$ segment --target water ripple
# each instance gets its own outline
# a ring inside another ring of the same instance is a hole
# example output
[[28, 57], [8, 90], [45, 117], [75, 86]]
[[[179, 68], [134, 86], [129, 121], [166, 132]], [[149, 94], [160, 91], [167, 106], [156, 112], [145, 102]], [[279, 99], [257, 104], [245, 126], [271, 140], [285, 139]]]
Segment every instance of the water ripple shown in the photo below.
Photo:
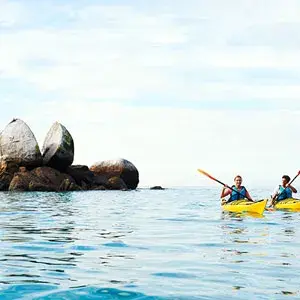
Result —
[[[111, 191], [59, 193], [0, 193], [0, 291], [1, 299], [169, 299], [299, 299], [300, 273], [300, 213], [278, 211], [265, 213], [264, 217], [246, 214], [233, 214], [221, 212], [218, 199], [219, 190], [207, 188], [195, 189], [168, 189], [161, 193], [143, 189], [126, 193]], [[267, 190], [258, 190], [256, 195], [269, 194]]]

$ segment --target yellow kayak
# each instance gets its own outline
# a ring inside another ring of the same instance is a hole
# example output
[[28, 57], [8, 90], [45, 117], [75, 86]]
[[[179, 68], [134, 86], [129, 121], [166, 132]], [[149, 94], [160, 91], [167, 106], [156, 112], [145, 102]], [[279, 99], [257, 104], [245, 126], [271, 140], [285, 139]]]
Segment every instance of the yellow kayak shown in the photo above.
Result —
[[250, 212], [259, 214], [263, 214], [265, 208], [268, 200], [266, 199], [260, 200], [256, 202], [253, 202], [246, 199], [242, 199], [240, 200], [236, 200], [229, 203], [226, 203], [222, 205], [222, 209], [226, 211], [235, 212]]
[[296, 210], [300, 211], [300, 199], [291, 198], [287, 198], [287, 199], [282, 200], [276, 203], [274, 207], [276, 209], [281, 209]]

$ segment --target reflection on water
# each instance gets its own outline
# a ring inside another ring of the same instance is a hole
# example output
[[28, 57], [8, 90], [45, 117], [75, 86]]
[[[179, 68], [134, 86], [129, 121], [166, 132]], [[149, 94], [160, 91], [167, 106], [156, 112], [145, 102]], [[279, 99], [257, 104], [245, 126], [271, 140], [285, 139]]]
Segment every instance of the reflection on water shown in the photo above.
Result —
[[[246, 269], [251, 274], [257, 273], [259, 278], [265, 277], [272, 280], [274, 290], [278, 289], [279, 291], [274, 291], [275, 295], [299, 295], [299, 289], [297, 286], [299, 280], [292, 280], [299, 272], [299, 260], [294, 259], [300, 255], [295, 255], [297, 243], [295, 237], [299, 235], [299, 215], [291, 212], [280, 211], [282, 212], [270, 213], [267, 212], [262, 222], [254, 219], [249, 219], [249, 214], [222, 214], [223, 225], [221, 227], [223, 234], [224, 247], [221, 259], [230, 263], [239, 265], [238, 270], [231, 265], [232, 272], [241, 276], [250, 277], [244, 274]], [[291, 290], [281, 290], [289, 285]], [[294, 222], [297, 224], [298, 228], [293, 227]], [[234, 290], [237, 286], [233, 285]]]
[[133, 299], [278, 299], [282, 297], [299, 297], [300, 243], [299, 234], [300, 214], [280, 211], [266, 212], [263, 216], [246, 213], [240, 214], [221, 211], [215, 195], [219, 195], [219, 191], [208, 189], [170, 189], [163, 192], [142, 190], [125, 193], [119, 192], [27, 193], [0, 193], [0, 293], [2, 298], [55, 299], [65, 298], [70, 299], [89, 298], [116, 299], [120, 298]]
[[[101, 220], [93, 219], [92, 227], [89, 223], [92, 219], [81, 219], [82, 210], [72, 203], [75, 194], [69, 193], [6, 193], [3, 198], [0, 205], [1, 251], [0, 261], [2, 267], [0, 272], [2, 284], [39, 283], [45, 283], [53, 285], [59, 285], [65, 281], [76, 283], [80, 281], [72, 276], [73, 270], [84, 265], [84, 260], [88, 258], [93, 251], [98, 254], [93, 254], [93, 268], [108, 266], [118, 259], [133, 259], [134, 255], [120, 254], [119, 251], [104, 250], [106, 240], [121, 244], [124, 237], [133, 231], [124, 229], [125, 225], [119, 223], [111, 224], [111, 229], [101, 228]], [[117, 248], [121, 246], [116, 244], [110, 247], [106, 246], [107, 250], [112, 247]], [[96, 217], [91, 209], [90, 214], [92, 218]], [[97, 269], [96, 273], [101, 271]]]
[[221, 216], [222, 219], [234, 219], [242, 221], [246, 218], [244, 217], [262, 218], [264, 218], [264, 216], [263, 214], [259, 214], [254, 212], [238, 212], [222, 211]]

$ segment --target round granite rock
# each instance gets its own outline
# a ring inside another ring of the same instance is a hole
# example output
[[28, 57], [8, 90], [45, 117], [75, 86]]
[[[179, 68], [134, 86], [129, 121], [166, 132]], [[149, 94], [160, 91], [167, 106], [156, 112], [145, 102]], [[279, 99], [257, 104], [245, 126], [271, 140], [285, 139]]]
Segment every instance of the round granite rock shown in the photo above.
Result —
[[61, 124], [57, 122], [55, 122], [50, 129], [45, 139], [42, 150], [43, 154], [43, 164], [47, 166], [51, 167], [60, 171], [66, 170], [68, 166], [72, 164], [74, 157], [74, 144], [73, 139], [71, 135], [67, 129]]
[[134, 165], [134, 164], [129, 161], [125, 159], [118, 159], [116, 160], [110, 160], [94, 163], [90, 168], [91, 172], [92, 170], [96, 176], [100, 176], [103, 175], [108, 178], [111, 178], [117, 176], [121, 178], [124, 182], [126, 185], [128, 189], [134, 189], [138, 186], [139, 180], [139, 173], [137, 169]]
[[40, 150], [36, 139], [34, 135], [28, 125], [23, 121], [19, 119], [13, 119], [5, 128], [2, 132], [0, 136], [0, 160], [11, 163], [15, 163], [16, 165], [23, 166], [30, 168], [41, 166], [42, 162], [42, 158]]

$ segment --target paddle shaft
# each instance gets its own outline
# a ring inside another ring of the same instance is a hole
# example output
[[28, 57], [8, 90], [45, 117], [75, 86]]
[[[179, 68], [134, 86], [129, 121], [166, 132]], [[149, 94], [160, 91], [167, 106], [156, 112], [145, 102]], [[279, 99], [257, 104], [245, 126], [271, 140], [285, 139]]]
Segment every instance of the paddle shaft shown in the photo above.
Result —
[[211, 179], [223, 185], [224, 186], [225, 186], [231, 190], [238, 193], [240, 195], [253, 202], [253, 200], [249, 198], [245, 195], [245, 196], [239, 192], [240, 191], [235, 190], [224, 183], [215, 178], [206, 172], [200, 169], [198, 169], [198, 171]]

